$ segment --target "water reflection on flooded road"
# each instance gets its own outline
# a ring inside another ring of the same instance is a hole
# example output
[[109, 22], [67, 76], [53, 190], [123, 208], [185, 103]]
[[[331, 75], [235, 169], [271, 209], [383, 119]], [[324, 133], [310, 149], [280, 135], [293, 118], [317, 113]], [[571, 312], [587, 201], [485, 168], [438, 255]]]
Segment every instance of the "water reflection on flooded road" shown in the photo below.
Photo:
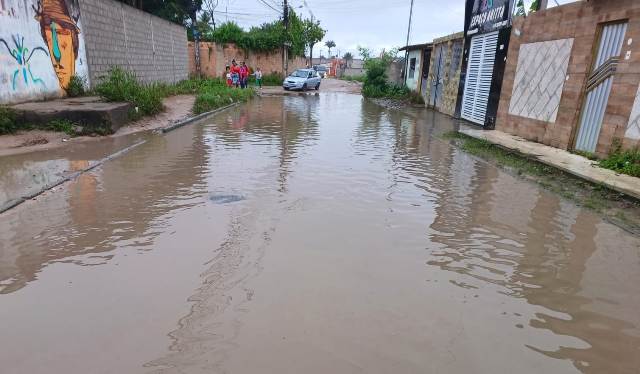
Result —
[[448, 117], [429, 112], [402, 113], [383, 109], [348, 93], [304, 97], [264, 98], [164, 136], [149, 136], [145, 144], [54, 192], [0, 216], [0, 321], [0, 361], [9, 373], [89, 372], [122, 373], [636, 373], [640, 365], [640, 240], [572, 203], [457, 150], [437, 137], [455, 126]]

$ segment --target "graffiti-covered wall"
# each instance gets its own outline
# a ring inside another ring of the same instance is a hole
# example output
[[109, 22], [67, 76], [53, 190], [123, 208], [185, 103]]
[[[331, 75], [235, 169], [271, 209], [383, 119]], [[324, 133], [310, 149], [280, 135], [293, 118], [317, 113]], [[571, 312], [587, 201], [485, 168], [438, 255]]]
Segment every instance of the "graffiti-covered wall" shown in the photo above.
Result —
[[186, 79], [188, 75], [187, 37], [185, 28], [113, 0], [0, 0], [0, 104], [6, 104], [45, 99], [64, 96], [72, 75], [83, 77], [87, 86], [94, 86], [115, 65], [134, 72], [141, 82], [157, 81], [171, 83]]
[[0, 0], [0, 104], [20, 102], [63, 96], [72, 76], [77, 75], [88, 81], [88, 72], [82, 23], [78, 0]]

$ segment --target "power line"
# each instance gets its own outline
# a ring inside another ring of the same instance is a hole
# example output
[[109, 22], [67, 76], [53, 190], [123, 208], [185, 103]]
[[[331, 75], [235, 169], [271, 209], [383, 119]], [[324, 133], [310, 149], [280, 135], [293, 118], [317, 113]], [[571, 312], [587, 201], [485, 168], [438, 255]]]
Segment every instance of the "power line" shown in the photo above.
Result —
[[258, 1], [266, 6], [270, 9], [274, 11], [279, 14], [283, 14], [281, 13], [283, 12], [273, 6], [265, 0], [258, 0]]

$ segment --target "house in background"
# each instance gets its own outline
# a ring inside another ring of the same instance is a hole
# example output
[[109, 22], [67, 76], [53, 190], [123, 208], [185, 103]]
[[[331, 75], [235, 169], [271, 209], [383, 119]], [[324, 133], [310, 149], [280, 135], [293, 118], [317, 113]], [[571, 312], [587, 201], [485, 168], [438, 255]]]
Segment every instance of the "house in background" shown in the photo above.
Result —
[[407, 51], [407, 58], [405, 66], [404, 83], [410, 90], [421, 93], [423, 97], [426, 96], [427, 82], [426, 83], [429, 71], [429, 66], [431, 59], [431, 55], [433, 44], [431, 43], [425, 43], [421, 44], [411, 45], [400, 48], [400, 51]]
[[360, 76], [365, 75], [366, 71], [364, 67], [364, 61], [361, 59], [353, 59], [348, 61], [343, 59], [344, 63], [341, 67], [339, 77], [346, 76]]
[[425, 102], [428, 107], [449, 115], [454, 117], [458, 98], [458, 93], [464, 45], [464, 32], [457, 33], [434, 39], [429, 71], [425, 89], [423, 89]]

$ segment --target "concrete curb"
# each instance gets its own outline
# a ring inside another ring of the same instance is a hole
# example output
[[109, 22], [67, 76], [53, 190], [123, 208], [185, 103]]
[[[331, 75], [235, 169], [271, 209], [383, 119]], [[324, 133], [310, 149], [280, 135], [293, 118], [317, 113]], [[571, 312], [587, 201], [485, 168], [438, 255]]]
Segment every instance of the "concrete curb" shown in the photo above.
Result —
[[0, 214], [1, 214], [23, 203], [28, 200], [32, 199], [62, 184], [75, 179], [81, 175], [94, 169], [102, 165], [108, 161], [112, 160], [147, 142], [143, 140], [101, 159], [89, 166], [45, 185], [36, 191], [27, 194], [19, 198], [11, 200], [2, 204], [0, 207]]
[[239, 105], [240, 103], [237, 102], [208, 112], [203, 113], [179, 122], [161, 129], [161, 133], [167, 133], [189, 124], [204, 118], [208, 116], [225, 110]]

